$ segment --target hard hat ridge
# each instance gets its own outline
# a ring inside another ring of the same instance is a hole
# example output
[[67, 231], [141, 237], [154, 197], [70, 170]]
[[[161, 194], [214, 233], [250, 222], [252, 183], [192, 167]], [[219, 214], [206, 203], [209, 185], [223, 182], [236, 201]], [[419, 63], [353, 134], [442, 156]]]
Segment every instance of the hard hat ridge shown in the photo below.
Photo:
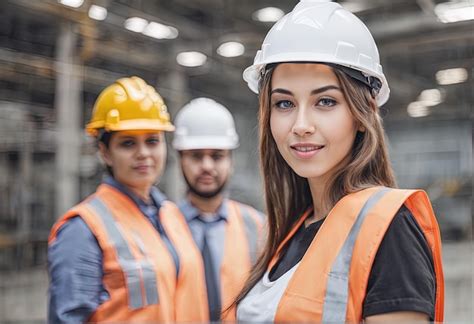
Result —
[[111, 131], [134, 130], [174, 131], [174, 127], [171, 123], [167, 108], [161, 96], [157, 93], [155, 89], [146, 83], [143, 79], [136, 77], [130, 77], [117, 80], [101, 92], [94, 105], [91, 120], [86, 126], [86, 130], [90, 135], [95, 136], [99, 135], [99, 130]]

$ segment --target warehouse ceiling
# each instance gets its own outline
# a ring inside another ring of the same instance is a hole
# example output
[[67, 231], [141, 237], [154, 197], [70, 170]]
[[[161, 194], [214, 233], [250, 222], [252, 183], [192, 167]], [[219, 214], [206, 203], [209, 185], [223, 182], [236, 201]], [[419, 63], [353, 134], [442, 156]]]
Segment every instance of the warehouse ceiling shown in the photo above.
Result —
[[[58, 38], [64, 26], [73, 23], [78, 38], [76, 47], [77, 63], [83, 66], [83, 85], [85, 106], [90, 105], [104, 86], [121, 76], [135, 74], [156, 85], [165, 97], [180, 96], [168, 82], [171, 74], [178, 72], [186, 76], [187, 97], [209, 96], [239, 108], [256, 109], [257, 100], [240, 77], [244, 68], [252, 63], [255, 54], [272, 23], [257, 21], [252, 17], [256, 10], [269, 6], [276, 7], [287, 13], [298, 1], [214, 0], [166, 0], [158, 1], [136, 0], [87, 0], [78, 8], [67, 7], [56, 0], [31, 1], [27, 0], [0, 1], [0, 99], [25, 103], [40, 114], [53, 109], [56, 86], [56, 58], [58, 54]], [[422, 90], [437, 89], [442, 101], [424, 118], [470, 118], [473, 87], [474, 28], [473, 20], [442, 24], [435, 12], [436, 5], [444, 1], [432, 0], [348, 0], [342, 4], [352, 10], [368, 25], [378, 43], [383, 65], [392, 90], [391, 100], [386, 106], [388, 120], [411, 119], [406, 107], [418, 100]], [[175, 39], [157, 39], [124, 28], [124, 22], [131, 17], [136, 17], [174, 27], [179, 33]], [[467, 80], [458, 84], [440, 85], [436, 78], [437, 71], [463, 67], [467, 73]], [[205, 64], [198, 67], [184, 67], [177, 64], [176, 56], [182, 51], [198, 51], [208, 56]], [[245, 48], [243, 55], [236, 57], [223, 57], [216, 52], [221, 43], [238, 40]], [[93, 20], [88, 15], [91, 4], [107, 8], [107, 17], [103, 20]]]

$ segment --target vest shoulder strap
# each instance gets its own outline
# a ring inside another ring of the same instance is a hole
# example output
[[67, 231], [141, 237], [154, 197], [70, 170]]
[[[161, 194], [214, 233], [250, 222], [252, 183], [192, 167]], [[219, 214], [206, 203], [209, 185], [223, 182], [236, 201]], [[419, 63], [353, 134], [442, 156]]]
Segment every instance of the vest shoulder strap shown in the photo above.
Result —
[[262, 227], [263, 221], [261, 215], [253, 208], [247, 205], [234, 201], [230, 201], [233, 205], [237, 207], [239, 211], [243, 221], [245, 230], [246, 238], [248, 243], [251, 262], [253, 264], [255, 263], [258, 255], [259, 249], [259, 239], [262, 235]]

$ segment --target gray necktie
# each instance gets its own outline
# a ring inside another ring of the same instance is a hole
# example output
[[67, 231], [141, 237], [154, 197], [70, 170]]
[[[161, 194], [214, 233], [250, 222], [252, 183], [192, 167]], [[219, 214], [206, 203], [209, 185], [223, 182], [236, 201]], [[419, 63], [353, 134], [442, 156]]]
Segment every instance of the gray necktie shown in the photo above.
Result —
[[208, 241], [208, 234], [210, 227], [216, 223], [204, 223], [204, 227], [205, 229], [203, 239], [202, 255], [204, 263], [205, 269], [205, 274], [207, 291], [208, 295], [209, 311], [211, 321], [219, 321], [221, 313], [221, 302], [220, 297], [219, 286], [216, 281], [216, 277], [213, 258], [210, 247]]

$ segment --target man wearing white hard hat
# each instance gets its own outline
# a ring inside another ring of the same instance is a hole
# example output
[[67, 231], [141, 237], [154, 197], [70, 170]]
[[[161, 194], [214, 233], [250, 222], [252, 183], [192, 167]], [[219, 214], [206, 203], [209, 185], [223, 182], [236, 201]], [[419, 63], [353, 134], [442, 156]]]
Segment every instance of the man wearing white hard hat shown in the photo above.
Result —
[[191, 101], [180, 110], [175, 119], [176, 131], [172, 145], [179, 153], [181, 170], [188, 189], [185, 199], [178, 205], [188, 223], [196, 244], [202, 253], [203, 263], [205, 269], [210, 321], [232, 320], [233, 314], [222, 313], [231, 303], [243, 286], [251, 267], [257, 256], [257, 246], [262, 233], [263, 217], [258, 211], [247, 205], [228, 199], [223, 191], [233, 171], [232, 151], [238, 147], [239, 141], [232, 115], [224, 106], [209, 98], [199, 98]]

